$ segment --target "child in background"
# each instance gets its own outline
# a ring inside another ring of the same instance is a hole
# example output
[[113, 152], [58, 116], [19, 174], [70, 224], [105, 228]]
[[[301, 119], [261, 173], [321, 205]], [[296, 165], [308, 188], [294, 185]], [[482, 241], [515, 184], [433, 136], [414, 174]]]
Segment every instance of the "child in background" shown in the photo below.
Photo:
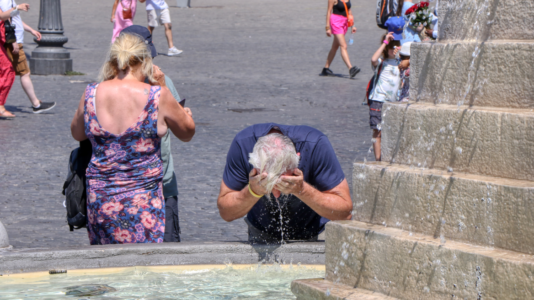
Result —
[[399, 101], [405, 102], [409, 102], [409, 87], [410, 65], [410, 49], [412, 42], [408, 42], [403, 44], [399, 52], [401, 61], [400, 60], [399, 66], [401, 81], [401, 90], [399, 98]]
[[398, 91], [400, 84], [400, 79], [399, 62], [395, 57], [396, 48], [400, 46], [400, 41], [394, 39], [393, 31], [383, 36], [381, 45], [371, 58], [372, 67], [376, 73], [379, 68], [381, 70], [374, 88], [369, 97], [370, 119], [370, 126], [373, 130], [373, 145], [376, 162], [381, 160], [381, 152], [380, 148], [381, 140], [382, 106], [385, 101], [397, 101]]

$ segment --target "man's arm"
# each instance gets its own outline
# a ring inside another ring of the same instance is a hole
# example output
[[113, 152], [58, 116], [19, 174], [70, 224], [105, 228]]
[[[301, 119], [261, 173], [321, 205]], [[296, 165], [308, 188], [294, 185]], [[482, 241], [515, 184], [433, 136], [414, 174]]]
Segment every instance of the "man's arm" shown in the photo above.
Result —
[[249, 184], [239, 191], [231, 190], [222, 179], [220, 193], [217, 200], [217, 205], [221, 216], [225, 221], [230, 222], [244, 216], [248, 213], [261, 197], [254, 196], [249, 190], [249, 186], [254, 193], [260, 196], [264, 195], [266, 192], [264, 188], [258, 183], [268, 175], [264, 173], [258, 175], [256, 169], [253, 169], [249, 175]]
[[304, 181], [303, 174], [299, 169], [295, 169], [293, 175], [294, 176], [281, 176], [280, 181], [276, 186], [282, 193], [288, 194], [292, 194], [297, 197], [306, 204], [318, 214], [330, 220], [351, 220], [351, 212], [353, 207], [348, 184], [346, 178], [338, 185], [332, 189], [322, 192], [316, 189]]
[[40, 41], [42, 36], [41, 37], [41, 33], [35, 30], [28, 25], [26, 23], [22, 22], [24, 30], [30, 33], [34, 36], [35, 36], [38, 41]]

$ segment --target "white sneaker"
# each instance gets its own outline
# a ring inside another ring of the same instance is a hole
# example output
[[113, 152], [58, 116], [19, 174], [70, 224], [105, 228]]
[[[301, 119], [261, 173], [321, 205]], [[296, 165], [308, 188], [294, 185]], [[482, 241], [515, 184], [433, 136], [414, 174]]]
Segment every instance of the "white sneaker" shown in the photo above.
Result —
[[175, 47], [171, 48], [169, 48], [168, 53], [167, 55], [170, 56], [175, 56], [180, 54], [184, 51], [178, 49]]

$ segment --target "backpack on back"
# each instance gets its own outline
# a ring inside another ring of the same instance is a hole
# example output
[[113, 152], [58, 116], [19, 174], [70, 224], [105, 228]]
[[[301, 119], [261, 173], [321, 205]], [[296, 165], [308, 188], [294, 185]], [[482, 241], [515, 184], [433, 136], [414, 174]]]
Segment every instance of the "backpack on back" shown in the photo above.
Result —
[[386, 29], [388, 28], [384, 25], [389, 18], [396, 15], [397, 10], [398, 6], [398, 0], [377, 0], [376, 22], [377, 22], [378, 27], [383, 28], [381, 29]]
[[87, 208], [86, 185], [86, 171], [92, 155], [92, 147], [89, 140], [80, 142], [80, 147], [73, 150], [71, 153], [69, 160], [69, 166], [67, 178], [63, 186], [63, 193], [66, 197], [65, 205], [67, 212], [67, 220], [70, 230], [83, 228], [86, 227], [87, 221]]
[[377, 67], [375, 73], [368, 83], [366, 90], [366, 95], [363, 103], [361, 104], [368, 105], [369, 105], [369, 100], [371, 100], [370, 98], [376, 85], [376, 83], [379, 78], [382, 71], [383, 66], [383, 62], [381, 61], [379, 65]]

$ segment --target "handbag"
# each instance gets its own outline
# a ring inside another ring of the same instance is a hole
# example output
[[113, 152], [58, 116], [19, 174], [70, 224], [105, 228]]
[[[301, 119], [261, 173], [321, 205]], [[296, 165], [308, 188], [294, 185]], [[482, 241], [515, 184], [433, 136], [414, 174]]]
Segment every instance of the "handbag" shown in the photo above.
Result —
[[133, 0], [130, 1], [130, 6], [127, 8], [122, 4], [122, 0], [121, 3], [123, 8], [122, 12], [123, 16], [123, 19], [131, 19], [133, 18], [132, 13], [131, 7], [132, 3]]
[[354, 19], [352, 14], [349, 14], [349, 13], [346, 3], [342, 0], [337, 0], [343, 2], [343, 4], [344, 4], [347, 17], [347, 25], [348, 27], [352, 27], [354, 24]]
[[6, 41], [5, 44], [11, 44], [16, 42], [17, 41], [15, 31], [16, 26], [13, 24], [8, 20], [6, 20], [5, 22], [4, 20], [5, 33], [5, 37]]
[[[15, 43], [17, 39], [16, 37], [15, 30], [16, 26], [15, 25], [11, 23], [11, 19], [4, 21], [5, 33], [5, 37], [6, 41], [5, 44], [10, 44]], [[12, 0], [12, 2], [12, 7], [14, 4]]]

